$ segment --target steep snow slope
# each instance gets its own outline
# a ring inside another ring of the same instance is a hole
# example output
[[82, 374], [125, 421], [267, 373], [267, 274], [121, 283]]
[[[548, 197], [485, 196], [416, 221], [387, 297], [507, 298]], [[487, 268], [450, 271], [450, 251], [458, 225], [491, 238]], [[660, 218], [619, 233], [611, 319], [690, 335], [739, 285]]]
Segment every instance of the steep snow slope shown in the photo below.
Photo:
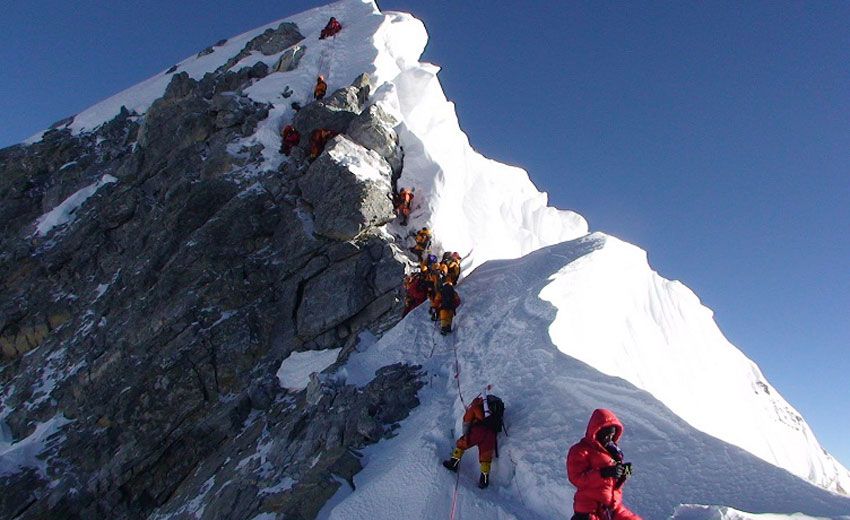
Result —
[[649, 392], [694, 427], [744, 449], [822, 487], [846, 494], [850, 489], [850, 475], [835, 459], [823, 450], [805, 420], [766, 380], [756, 365], [726, 340], [714, 321], [711, 311], [702, 305], [696, 295], [681, 283], [668, 281], [650, 269], [645, 252], [634, 246], [609, 237], [605, 247], [560, 270], [540, 295], [559, 310], [550, 330], [553, 341], [562, 352], [578, 359], [609, 375], [620, 377]]
[[[274, 73], [254, 83], [246, 92], [255, 100], [272, 104], [271, 114], [242, 145], [264, 144], [264, 168], [274, 169], [285, 159], [277, 153], [279, 127], [292, 118], [291, 100], [307, 101], [317, 74], [325, 74], [331, 89], [346, 85], [362, 72], [369, 72], [378, 87], [371, 99], [399, 118], [398, 130], [405, 150], [405, 168], [399, 185], [417, 188], [411, 227], [428, 225], [434, 229], [436, 248], [467, 253], [466, 271], [492, 259], [515, 258], [545, 246], [580, 237], [588, 231], [582, 216], [546, 206], [546, 195], [536, 189], [524, 171], [491, 161], [474, 152], [460, 129], [452, 104], [446, 100], [437, 77], [438, 67], [418, 61], [428, 40], [423, 24], [407, 14], [380, 13], [372, 1], [346, 0], [285, 19], [296, 23], [306, 38], [301, 44], [308, 49], [298, 68], [288, 73]], [[543, 296], [560, 309], [552, 328], [552, 340], [564, 352], [647, 391], [700, 430], [743, 448], [812, 482], [840, 492], [850, 489], [850, 474], [820, 448], [806, 424], [764, 379], [756, 367], [722, 337], [708, 312], [684, 286], [663, 280], [649, 270], [642, 252], [612, 240], [606, 248], [565, 269]], [[163, 93], [172, 75], [164, 72], [81, 113], [68, 125], [75, 133], [91, 130], [117, 114], [122, 105], [141, 114]], [[208, 55], [186, 59], [176, 67], [196, 79], [226, 62], [252, 38], [279, 21], [231, 39]], [[345, 28], [335, 39], [318, 41], [318, 33], [330, 15], [339, 18]], [[260, 62], [274, 63], [279, 56], [254, 53], [233, 68]], [[279, 95], [287, 85], [295, 91], [295, 97], [286, 100]], [[400, 236], [408, 230], [390, 226]]]
[[417, 309], [377, 343], [354, 355], [336, 377], [345, 377], [349, 383], [365, 383], [379, 366], [403, 360], [422, 364], [430, 383], [421, 393], [422, 405], [403, 423], [396, 437], [367, 449], [365, 469], [353, 479], [357, 490], [349, 495], [345, 485], [338, 499], [327, 506], [320, 519], [449, 518], [456, 479], [438, 463], [449, 454], [463, 408], [460, 394], [467, 403], [488, 382], [506, 402], [508, 434], [500, 440], [501, 457], [494, 464], [491, 487], [484, 491], [477, 489], [477, 451], [471, 450], [462, 461], [457, 496], [456, 519], [545, 519], [570, 517], [573, 489], [566, 480], [564, 458], [568, 447], [582, 436], [593, 408], [604, 407], [614, 410], [626, 426], [621, 446], [636, 470], [625, 491], [626, 503], [647, 519], [669, 518], [676, 506], [683, 503], [725, 504], [741, 510], [790, 514], [796, 512], [833, 517], [850, 513], [850, 500], [818, 488], [742, 450], [703, 433], [687, 423], [656, 398], [627, 381], [606, 374], [562, 352], [548, 332], [563, 313], [542, 296], [558, 279], [561, 270], [595, 264], [594, 257], [619, 247], [617, 241], [598, 233], [581, 239], [544, 248], [518, 260], [493, 261], [482, 266], [460, 285], [465, 302], [458, 315], [458, 328], [452, 337], [439, 336], [423, 308]]

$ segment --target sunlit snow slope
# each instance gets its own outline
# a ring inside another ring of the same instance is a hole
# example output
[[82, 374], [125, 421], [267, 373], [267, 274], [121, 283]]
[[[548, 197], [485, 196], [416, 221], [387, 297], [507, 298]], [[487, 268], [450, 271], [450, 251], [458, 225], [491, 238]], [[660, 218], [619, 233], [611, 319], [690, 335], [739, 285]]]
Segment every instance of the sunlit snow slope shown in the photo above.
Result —
[[[380, 13], [372, 1], [346, 0], [285, 19], [299, 25], [307, 51], [298, 68], [288, 73], [272, 73], [245, 90], [255, 100], [272, 104], [270, 115], [243, 145], [264, 144], [264, 168], [275, 169], [284, 158], [277, 153], [279, 128], [292, 118], [291, 100], [308, 101], [317, 73], [325, 74], [331, 90], [348, 84], [362, 72], [370, 73], [377, 88], [371, 99], [399, 118], [398, 130], [405, 153], [404, 170], [399, 185], [416, 188], [411, 227], [390, 229], [398, 234], [424, 224], [434, 229], [436, 249], [458, 251], [465, 255], [467, 271], [489, 260], [516, 258], [543, 247], [586, 235], [588, 225], [580, 215], [547, 206], [547, 196], [536, 189], [523, 170], [493, 162], [476, 153], [460, 129], [453, 104], [447, 101], [437, 78], [438, 67], [418, 61], [428, 40], [423, 24], [408, 14]], [[641, 250], [610, 238], [605, 247], [553, 272], [553, 280], [540, 296], [558, 310], [549, 326], [553, 343], [561, 352], [646, 391], [695, 428], [737, 446], [825, 488], [843, 492], [850, 490], [850, 474], [820, 447], [806, 423], [764, 379], [756, 366], [726, 341], [697, 297], [683, 285], [662, 279], [651, 271]], [[116, 115], [122, 105], [142, 115], [168, 84], [172, 74], [162, 73], [77, 115], [68, 127], [75, 132], [89, 131]], [[211, 54], [185, 60], [176, 66], [195, 79], [223, 64], [242, 49], [246, 42], [281, 20], [230, 39]], [[330, 16], [336, 16], [345, 28], [336, 38], [319, 41], [318, 34]], [[264, 56], [256, 52], [233, 67], [238, 68], [260, 61], [273, 64], [280, 55]], [[295, 97], [285, 100], [279, 95], [287, 85], [295, 91]]]
[[678, 504], [721, 504], [745, 511], [791, 514], [799, 511], [812, 516], [836, 518], [850, 513], [850, 498], [832, 494], [690, 425], [651, 394], [622, 379], [607, 374], [563, 352], [549, 333], [563, 312], [542, 296], [562, 279], [565, 269], [579, 271], [594, 266], [599, 255], [621, 255], [618, 240], [596, 233], [580, 239], [544, 248], [517, 260], [494, 261], [481, 266], [459, 286], [465, 302], [459, 311], [457, 329], [452, 336], [442, 337], [428, 319], [426, 308], [418, 308], [375, 344], [363, 344], [336, 376], [356, 384], [366, 383], [380, 366], [401, 361], [421, 363], [428, 384], [420, 393], [422, 404], [403, 422], [397, 436], [365, 450], [365, 469], [354, 477], [355, 493], [345, 484], [319, 516], [324, 519], [450, 518], [456, 478], [438, 463], [449, 455], [463, 409], [461, 397], [467, 402], [488, 383], [495, 385], [492, 391], [505, 399], [508, 434], [500, 439], [500, 458], [494, 463], [490, 489], [477, 489], [478, 464], [474, 448], [461, 463], [455, 517], [468, 520], [570, 518], [573, 490], [566, 478], [564, 459], [569, 446], [583, 436], [590, 413], [599, 406], [614, 410], [626, 426], [620, 444], [636, 472], [625, 487], [625, 503], [648, 520], [670, 518]]

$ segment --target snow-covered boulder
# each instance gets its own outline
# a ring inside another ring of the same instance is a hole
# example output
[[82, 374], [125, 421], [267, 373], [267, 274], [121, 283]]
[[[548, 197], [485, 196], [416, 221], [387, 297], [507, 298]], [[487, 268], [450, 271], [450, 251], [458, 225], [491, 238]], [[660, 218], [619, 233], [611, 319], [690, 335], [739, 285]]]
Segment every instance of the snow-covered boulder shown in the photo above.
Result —
[[301, 133], [302, 138], [301, 143], [306, 143], [310, 134], [314, 129], [321, 128], [330, 130], [339, 133], [345, 132], [350, 124], [363, 109], [362, 93], [369, 87], [350, 85], [349, 86], [338, 89], [324, 99], [319, 101], [313, 102], [299, 110], [292, 119], [292, 126]]
[[343, 136], [338, 136], [327, 143], [325, 151], [315, 160], [299, 183], [304, 200], [312, 206], [317, 234], [344, 241], [353, 238], [367, 228], [383, 225], [391, 221], [394, 217], [391, 195], [390, 166], [378, 154], [355, 143]]
[[296, 69], [306, 51], [306, 47], [302, 45], [296, 45], [284, 51], [284, 52], [272, 68], [272, 72], [288, 72]]
[[350, 124], [346, 133], [351, 140], [375, 152], [387, 161], [395, 176], [401, 172], [403, 158], [398, 136], [394, 128], [397, 123], [395, 119], [378, 105], [372, 105], [355, 118]]

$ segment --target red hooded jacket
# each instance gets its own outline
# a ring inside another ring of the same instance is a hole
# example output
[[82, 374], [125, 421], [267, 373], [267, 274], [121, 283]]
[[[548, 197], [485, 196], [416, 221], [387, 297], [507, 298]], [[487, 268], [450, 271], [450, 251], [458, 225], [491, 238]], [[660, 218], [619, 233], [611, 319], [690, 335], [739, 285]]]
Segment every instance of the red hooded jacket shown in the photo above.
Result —
[[601, 477], [600, 469], [617, 464], [615, 460], [596, 439], [597, 432], [606, 427], [613, 425], [616, 429], [613, 440], [617, 443], [623, 432], [623, 426], [612, 411], [605, 409], [595, 409], [590, 418], [584, 438], [570, 448], [566, 462], [568, 478], [577, 489], [574, 498], [574, 513], [597, 513], [607, 507], [612, 514], [612, 520], [641, 520], [641, 518], [624, 507], [622, 503], [622, 487], [616, 488], [617, 479]]

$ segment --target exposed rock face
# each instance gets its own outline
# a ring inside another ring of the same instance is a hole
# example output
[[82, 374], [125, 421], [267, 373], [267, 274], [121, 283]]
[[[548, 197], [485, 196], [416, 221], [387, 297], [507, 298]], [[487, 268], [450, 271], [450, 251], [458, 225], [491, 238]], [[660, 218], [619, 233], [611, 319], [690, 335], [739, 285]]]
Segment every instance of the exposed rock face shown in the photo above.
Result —
[[[392, 365], [379, 370], [374, 380], [362, 389], [338, 383], [329, 378], [313, 376], [307, 390], [290, 399], [278, 401], [262, 413], [251, 410], [249, 403], [242, 403], [236, 418], [242, 422], [239, 434], [214, 447], [208, 457], [181, 486], [176, 496], [155, 513], [166, 515], [186, 511], [186, 504], [203, 493], [209, 498], [205, 509], [218, 512], [209, 517], [222, 518], [250, 518], [262, 512], [282, 513], [284, 518], [301, 519], [314, 518], [324, 503], [339, 487], [338, 478], [346, 479], [353, 488], [353, 477], [361, 468], [357, 449], [376, 441], [391, 432], [418, 402], [416, 394], [422, 385], [416, 366]], [[316, 454], [323, 455], [314, 465]], [[333, 407], [334, 413], [325, 413]]]
[[346, 132], [352, 141], [374, 151], [388, 163], [392, 170], [394, 178], [400, 175], [402, 167], [402, 153], [399, 143], [399, 138], [394, 128], [397, 124], [393, 117], [388, 114], [378, 105], [373, 105], [352, 120]]
[[302, 108], [295, 116], [292, 123], [295, 129], [299, 131], [302, 137], [302, 145], [306, 143], [311, 131], [317, 128], [324, 128], [339, 133], [345, 133], [353, 119], [364, 109], [365, 96], [368, 96], [369, 88], [368, 84], [358, 86], [353, 85], [339, 89], [324, 99]]
[[306, 47], [301, 45], [296, 45], [284, 52], [276, 63], [272, 68], [272, 72], [287, 72], [297, 68], [301, 59], [306, 51]]
[[378, 154], [359, 145], [341, 135], [331, 140], [327, 145], [324, 152], [313, 162], [306, 174], [299, 182], [303, 198], [313, 207], [317, 234], [340, 240], [350, 240], [368, 228], [386, 224], [394, 218], [393, 207], [391, 201], [391, 171], [389, 166]]
[[227, 71], [243, 59], [249, 56], [254, 51], [258, 51], [267, 56], [273, 55], [283, 51], [304, 39], [298, 28], [295, 24], [288, 22], [284, 22], [274, 29], [270, 28], [260, 35], [250, 40], [242, 50], [238, 54], [227, 61], [218, 71]]
[[[384, 158], [401, 155], [386, 128], [369, 130], [368, 125], [389, 126], [371, 109], [357, 127], [360, 145], [341, 134], [298, 180], [263, 168], [260, 148], [239, 145], [269, 113], [269, 107], [245, 97], [243, 89], [269, 72], [263, 63], [235, 71], [221, 69], [198, 80], [177, 72], [164, 95], [141, 116], [125, 111], [95, 131], [74, 137], [66, 128], [48, 131], [40, 143], [0, 150], [0, 427], [16, 443], [37, 438], [40, 425], [61, 424], [44, 443], [44, 452], [15, 471], [0, 472], [0, 518], [137, 518], [186, 512], [192, 499], [204, 494], [211, 505], [206, 518], [249, 518], [261, 512], [283, 513], [288, 518], [312, 518], [338, 485], [332, 474], [349, 479], [360, 468], [355, 450], [382, 437], [417, 404], [417, 367], [387, 367], [364, 389], [341, 385], [326, 375], [316, 377], [306, 391], [290, 394], [280, 388], [273, 373], [292, 351], [337, 347], [354, 348], [359, 332], [367, 328], [378, 334], [397, 321], [401, 308], [397, 289], [407, 260], [376, 228], [393, 217], [389, 200], [391, 168]], [[363, 84], [332, 93], [327, 103], [305, 106], [304, 125], [342, 118], [341, 132], [364, 110]], [[35, 233], [35, 220], [107, 173], [116, 178], [75, 207], [75, 219], [42, 235]], [[283, 26], [248, 45], [265, 53], [280, 52], [300, 37], [296, 28]], [[314, 223], [297, 209], [306, 202], [312, 207]]]

